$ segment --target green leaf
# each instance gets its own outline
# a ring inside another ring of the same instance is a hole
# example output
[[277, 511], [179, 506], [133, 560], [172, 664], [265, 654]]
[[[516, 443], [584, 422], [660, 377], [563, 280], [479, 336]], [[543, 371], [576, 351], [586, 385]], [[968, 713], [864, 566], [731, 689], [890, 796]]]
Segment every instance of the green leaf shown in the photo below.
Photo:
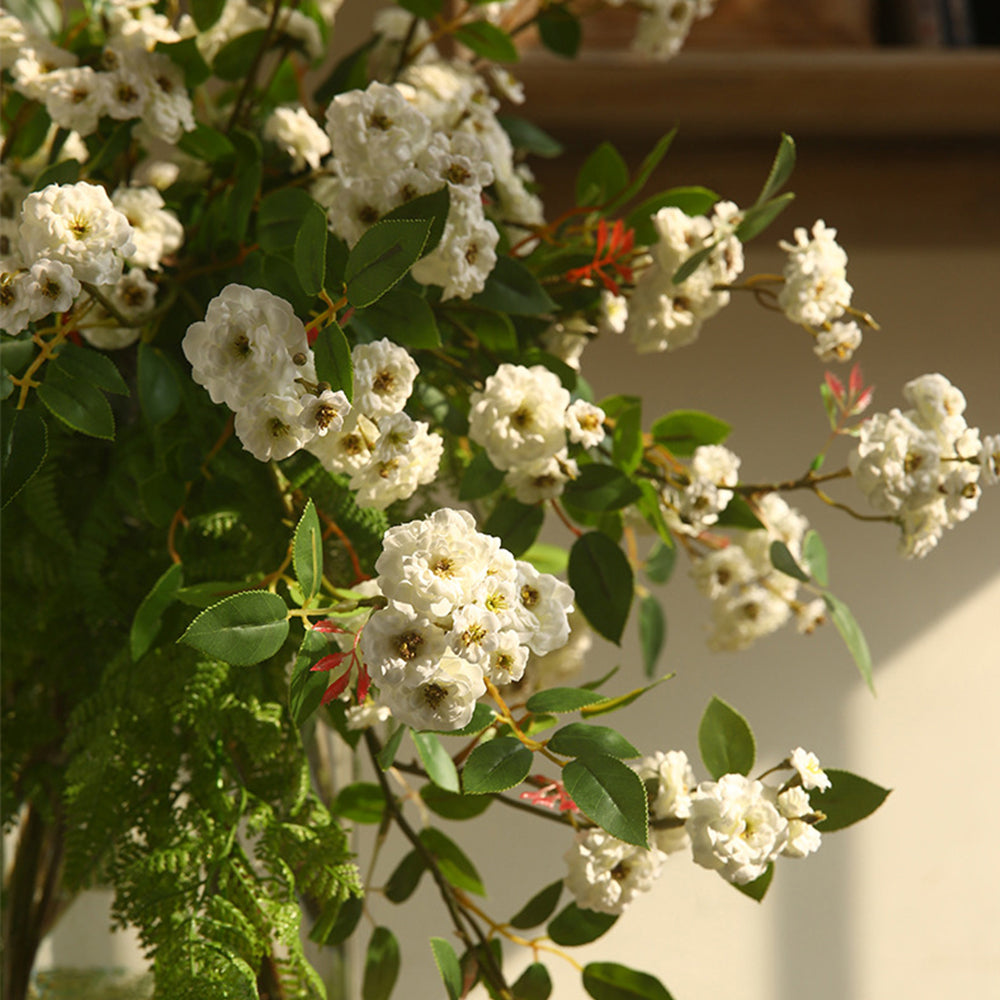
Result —
[[714, 244], [704, 247], [686, 259], [674, 273], [672, 277], [672, 283], [678, 285], [682, 283], [694, 274], [698, 269], [710, 256], [714, 248]]
[[626, 226], [635, 230], [635, 242], [640, 245], [653, 245], [658, 239], [658, 233], [651, 218], [663, 207], [677, 207], [690, 217], [707, 214], [720, 198], [719, 194], [709, 189], [698, 186], [689, 186], [673, 188], [650, 197], [631, 210], [626, 217]]
[[583, 945], [598, 939], [614, 925], [618, 919], [618, 915], [605, 913], [578, 907], [576, 903], [570, 903], [549, 923], [546, 929], [548, 935], [555, 944], [565, 947]]
[[373, 34], [367, 41], [350, 52], [337, 63], [326, 78], [316, 90], [314, 96], [318, 105], [326, 106], [336, 94], [354, 90], [364, 90], [369, 83], [368, 62], [370, 51], [379, 42], [379, 37]]
[[106, 391], [126, 396], [130, 394], [128, 386], [117, 367], [111, 359], [95, 350], [66, 343], [62, 348], [53, 365], [71, 377], [78, 378]]
[[636, 483], [641, 488], [642, 496], [636, 503], [637, 509], [647, 523], [657, 533], [660, 543], [671, 549], [674, 548], [673, 538], [664, 517], [660, 494], [651, 481], [640, 479]]
[[39, 149], [46, 138], [53, 123], [45, 108], [39, 103], [32, 102], [27, 105], [29, 112], [22, 122], [17, 132], [4, 149], [5, 158], [9, 157], [14, 162], [22, 161], [29, 158]]
[[234, 184], [230, 192], [226, 214], [227, 234], [240, 243], [245, 240], [252, 212], [260, 191], [263, 171], [261, 161], [262, 151], [260, 142], [255, 135], [242, 129], [236, 129], [230, 134], [237, 151], [237, 159]]
[[634, 472], [641, 462], [644, 452], [641, 424], [642, 416], [641, 404], [623, 408], [615, 419], [615, 425], [612, 437], [612, 459], [615, 465], [627, 473]]
[[37, 390], [38, 397], [50, 412], [69, 427], [87, 435], [113, 441], [115, 433], [115, 423], [111, 408], [102, 391], [88, 381], [74, 377], [56, 365], [49, 365], [44, 383]]
[[644, 159], [631, 182], [621, 194], [608, 208], [608, 212], [613, 212], [636, 196], [645, 186], [654, 171], [668, 151], [677, 133], [676, 127], [659, 139], [654, 147]]
[[407, 727], [401, 724], [391, 735], [377, 755], [377, 760], [379, 765], [383, 771], [391, 767], [395, 759]]
[[600, 206], [610, 201], [627, 187], [629, 180], [628, 168], [618, 151], [608, 142], [603, 142], [585, 161], [578, 174], [576, 181], [576, 203], [580, 206]]
[[466, 795], [449, 792], [433, 783], [426, 783], [420, 790], [420, 796], [427, 808], [443, 818], [455, 820], [466, 820], [481, 814], [492, 804], [493, 800], [489, 795]]
[[861, 675], [871, 692], [875, 694], [870, 651], [864, 635], [853, 614], [845, 603], [827, 591], [822, 595], [831, 617], [853, 658]]
[[500, 256], [486, 281], [484, 289], [469, 300], [471, 304], [506, 314], [532, 316], [552, 312], [557, 309], [556, 304], [540, 284], [535, 276], [523, 263], [506, 256]]
[[834, 832], [851, 825], [868, 816], [880, 807], [891, 791], [848, 771], [836, 769], [824, 769], [831, 782], [831, 787], [825, 791], [811, 790], [810, 797], [812, 808], [825, 814], [826, 818], [817, 824], [817, 829], [824, 833]]
[[171, 418], [178, 410], [181, 400], [180, 388], [175, 370], [162, 351], [145, 342], [140, 342], [138, 349], [137, 385], [140, 404], [145, 418], [151, 425], [156, 426]]
[[665, 446], [677, 456], [690, 456], [698, 446], [720, 444], [727, 438], [732, 428], [730, 424], [710, 414], [694, 410], [677, 410], [669, 413], [655, 421], [650, 429], [655, 442]]
[[757, 878], [750, 882], [743, 884], [733, 883], [734, 887], [743, 894], [758, 902], [762, 901], [768, 890], [773, 879], [774, 871], [774, 862], [768, 864], [764, 872]]
[[362, 1000], [386, 1000], [391, 994], [400, 970], [400, 952], [398, 942], [392, 931], [385, 927], [379, 926], [373, 930], [367, 949], [362, 987]]
[[479, 451], [474, 456], [464, 472], [459, 486], [458, 499], [464, 501], [478, 499], [492, 494], [502, 485], [505, 473], [495, 468], [490, 461], [485, 451]]
[[349, 401], [353, 400], [353, 366], [351, 348], [343, 331], [335, 321], [331, 320], [328, 326], [321, 330], [313, 344], [313, 352], [318, 380], [329, 384], [334, 391], [343, 390]]
[[447, 318], [465, 333], [475, 338], [484, 347], [497, 353], [511, 355], [517, 352], [518, 348], [517, 334], [513, 323], [507, 314], [479, 309], [464, 309], [451, 306], [447, 312]]
[[227, 598], [203, 611], [197, 616], [179, 640], [225, 662], [235, 665], [251, 665], [262, 661], [273, 655], [281, 648], [289, 632], [288, 610], [284, 600], [276, 594], [260, 591], [247, 591]]
[[458, 772], [451, 758], [435, 734], [413, 731], [411, 734], [428, 776], [434, 783], [445, 790], [457, 793], [460, 789]]
[[309, 499], [293, 535], [293, 564], [295, 575], [303, 594], [303, 606], [308, 605], [319, 591], [322, 582], [323, 568], [323, 548], [322, 531], [313, 501]]
[[430, 230], [420, 254], [421, 258], [429, 254], [438, 246], [445, 227], [450, 208], [450, 188], [446, 185], [436, 191], [413, 198], [385, 214], [380, 221], [397, 220], [427, 220], [430, 224]]
[[550, 997], [552, 990], [552, 982], [546, 967], [542, 964], [536, 962], [526, 967], [524, 971], [511, 987], [512, 996], [517, 1000], [546, 1000]]
[[309, 933], [309, 939], [321, 945], [333, 946], [341, 943], [353, 934], [363, 912], [363, 898], [359, 896], [350, 896], [342, 902], [336, 898], [325, 906], [323, 912]]
[[597, 512], [621, 509], [636, 501], [641, 495], [641, 490], [620, 470], [614, 466], [593, 463], [582, 467], [577, 478], [567, 483], [564, 494], [567, 503], [584, 510]]
[[521, 555], [522, 560], [530, 563], [540, 572], [559, 576], [566, 570], [568, 563], [568, 551], [559, 546], [543, 543], [536, 543]]
[[380, 786], [370, 782], [355, 782], [344, 787], [338, 792], [333, 804], [332, 811], [334, 815], [365, 824], [380, 823], [385, 812], [386, 804]]
[[529, 929], [539, 925], [550, 917], [561, 898], [564, 882], [560, 879], [543, 888], [537, 893], [513, 916], [509, 922], [511, 926], [517, 929]]
[[50, 165], [39, 174], [32, 187], [32, 191], [39, 191], [50, 185], [74, 184], [78, 181], [82, 164], [76, 159], [67, 159]]
[[759, 206], [772, 199], [788, 180], [794, 168], [796, 156], [795, 143], [789, 135], [782, 133], [779, 144], [770, 172], [754, 206]]
[[3, 422], [3, 460], [0, 481], [2, 485], [2, 507], [6, 506], [36, 474], [44, 462], [48, 448], [48, 434], [44, 419], [35, 409], [15, 410], [10, 417], [5, 414]]
[[546, 48], [558, 55], [571, 59], [575, 57], [579, 49], [582, 38], [582, 29], [579, 19], [563, 3], [556, 3], [542, 9], [537, 18], [537, 26], [541, 40]]
[[452, 33], [455, 40], [491, 62], [506, 62], [513, 63], [519, 61], [519, 52], [507, 32], [485, 20], [477, 20], [460, 26]]
[[313, 202], [301, 220], [294, 244], [293, 259], [296, 272], [303, 289], [309, 294], [316, 296], [323, 290], [326, 276], [327, 220], [325, 212], [317, 202]]
[[644, 847], [648, 846], [647, 796], [642, 781], [632, 769], [614, 757], [597, 754], [589, 754], [567, 762], [563, 770], [563, 781], [566, 791], [583, 813], [613, 836], [628, 843]]
[[699, 750], [705, 767], [716, 780], [728, 773], [748, 774], [753, 766], [756, 752], [755, 742], [751, 729], [743, 716], [728, 704], [717, 697], [713, 697], [701, 719], [698, 734]]
[[790, 576], [803, 582], [809, 582], [809, 576], [799, 565], [786, 544], [779, 540], [773, 540], [770, 547], [770, 560], [774, 568], [786, 575]]
[[426, 827], [419, 833], [419, 839], [434, 857], [441, 873], [450, 884], [478, 895], [485, 896], [486, 892], [479, 874], [472, 863], [456, 844], [440, 831], [433, 827]]
[[528, 120], [520, 117], [505, 115], [499, 115], [496, 119], [508, 135], [514, 147], [528, 153], [546, 158], [553, 158], [561, 155], [564, 148], [558, 141]]
[[588, 994], [596, 1000], [672, 1000], [671, 995], [656, 977], [613, 962], [596, 962], [587, 964], [583, 971], [583, 985]]
[[213, 164], [224, 159], [235, 157], [235, 148], [230, 140], [221, 132], [204, 124], [198, 123], [192, 131], [185, 132], [178, 141], [177, 146], [183, 152], [195, 158]]
[[653, 594], [646, 594], [639, 603], [639, 632], [642, 651], [644, 672], [647, 677], [652, 677], [666, 637], [666, 619], [661, 604]]
[[622, 735], [610, 727], [592, 725], [580, 722], [569, 724], [556, 731], [548, 741], [547, 748], [553, 752], [564, 756], [577, 757], [593, 754], [602, 754], [617, 758], [626, 759], [640, 756], [640, 752]]
[[205, 31], [218, 21], [225, 6], [226, 0], [191, 0], [190, 8], [192, 16], [199, 30]]
[[312, 206], [319, 206], [305, 191], [297, 187], [290, 187], [276, 190], [264, 196], [259, 205], [256, 223], [256, 232], [257, 240], [264, 252], [275, 253], [294, 247], [302, 221], [312, 210]]
[[720, 514], [716, 523], [721, 527], [732, 527], [753, 530], [764, 528], [763, 524], [745, 499], [738, 495], [734, 495], [727, 506]]
[[822, 586], [828, 586], [828, 575], [827, 554], [825, 546], [819, 534], [811, 528], [805, 534], [802, 547], [803, 561], [814, 579]]
[[138, 662], [153, 644], [159, 632], [163, 613], [174, 600], [183, 582], [183, 571], [181, 563], [174, 563], [161, 575], [139, 606], [132, 623], [129, 637], [130, 651], [133, 662]]
[[544, 509], [539, 505], [527, 506], [511, 498], [504, 498], [499, 502], [481, 528], [484, 533], [500, 538], [503, 546], [515, 556], [519, 556], [535, 542], [544, 520]]
[[435, 963], [443, 981], [447, 992], [448, 1000], [459, 1000], [463, 992], [463, 978], [457, 955], [449, 942], [443, 938], [431, 937], [430, 943]]
[[419, 258], [432, 226], [428, 220], [412, 219], [384, 220], [376, 223], [365, 232], [351, 251], [345, 272], [346, 294], [350, 303], [357, 308], [370, 305], [376, 301], [399, 281]]
[[329, 634], [307, 628], [298, 649], [289, 684], [289, 704], [292, 717], [297, 726], [302, 726], [311, 715], [319, 708], [329, 682], [328, 674], [324, 671], [312, 671], [311, 668], [329, 648]]
[[539, 691], [532, 695], [526, 703], [526, 708], [533, 713], [566, 713], [576, 711], [588, 706], [607, 700], [604, 696], [596, 693], [595, 691], [568, 687], [554, 687]]
[[423, 858], [414, 850], [405, 855], [390, 876], [384, 888], [384, 894], [390, 901], [398, 904], [406, 901], [416, 889], [426, 868]]
[[212, 64], [214, 74], [221, 79], [229, 81], [237, 81], [245, 78], [260, 49], [268, 40], [268, 32], [264, 29], [256, 29], [240, 35], [225, 44], [216, 55]]
[[616, 644], [620, 643], [633, 598], [633, 574], [627, 558], [618, 546], [601, 532], [589, 532], [577, 538], [571, 550], [568, 566], [568, 582], [575, 592], [577, 606], [594, 629], [600, 634]]
[[764, 231], [791, 202], [795, 197], [794, 193], [788, 192], [762, 205], [748, 209], [744, 214], [743, 219], [735, 230], [735, 236], [743, 242], [748, 242]]
[[355, 315], [351, 324], [360, 322], [374, 334], [373, 339], [388, 337], [396, 343], [415, 349], [435, 349], [441, 346], [441, 337], [432, 308], [424, 298], [406, 289], [396, 287], [372, 305]]
[[468, 757], [462, 772], [462, 783], [465, 794], [484, 794], [504, 791], [521, 783], [530, 771], [534, 760], [533, 753], [516, 739], [507, 737], [499, 737], [477, 746]]
[[675, 674], [667, 674], [647, 685], [635, 689], [622, 695], [605, 699], [592, 705], [583, 707], [580, 711], [582, 716], [589, 718], [600, 715], [609, 714], [631, 704], [663, 682], [672, 678]]
[[667, 582], [672, 574], [676, 562], [677, 552], [676, 547], [668, 546], [659, 540], [655, 544], [645, 562], [644, 570], [649, 580], [660, 585]]

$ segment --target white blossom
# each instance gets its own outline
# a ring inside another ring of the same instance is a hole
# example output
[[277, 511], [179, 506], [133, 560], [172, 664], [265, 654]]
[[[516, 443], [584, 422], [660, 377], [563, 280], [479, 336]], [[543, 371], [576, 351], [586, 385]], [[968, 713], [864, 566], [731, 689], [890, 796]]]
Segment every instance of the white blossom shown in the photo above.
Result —
[[568, 458], [568, 452], [564, 449], [554, 455], [516, 466], [507, 471], [504, 481], [505, 485], [514, 492], [516, 499], [523, 504], [530, 505], [553, 499], [562, 494], [566, 483], [577, 477], [578, 469], [576, 461]]
[[275, 109], [265, 122], [263, 130], [264, 138], [273, 142], [292, 158], [292, 170], [299, 171], [308, 166], [314, 170], [318, 169], [321, 159], [331, 151], [331, 143], [326, 133], [315, 121], [304, 108], [280, 107]]
[[134, 254], [133, 231], [124, 214], [114, 206], [103, 187], [85, 182], [75, 184], [51, 185], [26, 196], [21, 211], [20, 236], [26, 261], [42, 257], [69, 265], [78, 280], [99, 285], [114, 284], [121, 277], [124, 260]]
[[448, 650], [441, 659], [435, 672], [412, 687], [405, 684], [380, 688], [380, 700], [390, 708], [393, 716], [400, 722], [418, 730], [449, 730], [460, 729], [470, 721], [478, 698], [487, 692], [482, 671]]
[[780, 814], [761, 783], [739, 774], [725, 774], [716, 782], [701, 782], [693, 794], [687, 828], [691, 840], [693, 859], [701, 866], [716, 870], [728, 881], [742, 885], [759, 877], [785, 846], [788, 834], [788, 822]]
[[301, 419], [301, 400], [297, 395], [293, 396], [268, 393], [250, 401], [235, 412], [235, 433], [242, 443], [244, 448], [260, 461], [280, 460], [286, 458], [302, 447], [308, 439], [308, 432], [303, 427]]
[[353, 404], [360, 412], [373, 419], [400, 412], [411, 394], [414, 380], [419, 372], [419, 368], [407, 351], [386, 338], [371, 343], [356, 345], [352, 352], [355, 392]]
[[62, 313], [69, 310], [82, 288], [68, 264], [39, 257], [31, 266], [28, 272], [27, 292], [31, 300], [32, 320], [39, 319], [52, 313]]
[[817, 332], [814, 351], [820, 360], [828, 363], [836, 361], [845, 362], [851, 359], [855, 350], [859, 347], [862, 340], [862, 332], [857, 322], [853, 320], [847, 322], [835, 321]]
[[779, 245], [788, 255], [784, 270], [784, 284], [778, 296], [778, 303], [792, 322], [819, 327], [841, 316], [851, 300], [853, 289], [846, 279], [847, 254], [836, 241], [836, 230], [826, 226], [822, 219], [812, 226], [812, 239], [803, 227], [794, 229], [795, 244], [781, 241]]
[[574, 844], [564, 856], [569, 870], [565, 878], [565, 883], [579, 907], [609, 914], [622, 914], [638, 893], [648, 891], [661, 871], [664, 857], [657, 849], [647, 849], [623, 842], [601, 829], [589, 829], [577, 832]]
[[831, 781], [821, 767], [817, 755], [798, 747], [791, 751], [788, 758], [791, 766], [796, 772], [804, 789], [809, 790], [818, 788], [823, 791], [831, 787]]
[[529, 563], [518, 560], [517, 564], [518, 576], [517, 584], [521, 605], [532, 617], [532, 628], [525, 641], [534, 654], [543, 655], [564, 645], [569, 637], [569, 614], [573, 609], [574, 592], [569, 586], [550, 574], [541, 573]]
[[[644, 782], [656, 781], [656, 788], [648, 792], [650, 820], [686, 820], [691, 814], [691, 794], [696, 785], [694, 773], [686, 754], [682, 751], [657, 752], [653, 755], [644, 758], [632, 767]], [[657, 826], [654, 822], [651, 826], [650, 835], [655, 846], [667, 855], [688, 847], [689, 839], [685, 826]]]
[[116, 208], [123, 213], [133, 229], [133, 242], [136, 248], [127, 258], [127, 262], [134, 267], [159, 270], [162, 259], [180, 249], [184, 236], [184, 228], [175, 214], [166, 208], [162, 195], [153, 187], [130, 186], [117, 188], [112, 197], [112, 201]]
[[374, 682], [379, 685], [397, 686], [403, 684], [412, 687], [432, 676], [447, 648], [445, 632], [438, 626], [404, 605], [391, 605], [372, 614], [363, 629], [360, 641], [360, 651]]
[[571, 404], [566, 411], [565, 419], [570, 441], [576, 443], [580, 443], [587, 448], [595, 447], [601, 443], [605, 436], [604, 426], [605, 414], [601, 408], [582, 399], [578, 399]]

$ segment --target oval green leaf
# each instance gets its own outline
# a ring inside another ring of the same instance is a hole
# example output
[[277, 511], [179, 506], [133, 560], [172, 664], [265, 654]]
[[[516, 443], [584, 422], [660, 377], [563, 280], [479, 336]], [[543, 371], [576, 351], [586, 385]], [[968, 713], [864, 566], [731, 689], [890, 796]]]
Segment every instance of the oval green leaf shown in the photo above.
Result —
[[183, 584], [183, 569], [181, 563], [174, 563], [161, 575], [139, 606], [134, 617], [129, 636], [130, 651], [133, 662], [139, 661], [152, 645], [159, 631], [163, 612], [175, 600], [177, 592]]
[[503, 546], [515, 556], [519, 556], [534, 544], [544, 521], [544, 511], [540, 505], [529, 506], [510, 498], [504, 498], [497, 505], [482, 526], [483, 532], [500, 538]]
[[313, 501], [309, 499], [293, 535], [293, 565], [296, 577], [303, 595], [303, 606], [308, 605], [319, 591], [323, 573], [323, 545], [321, 528]]
[[647, 797], [642, 781], [633, 770], [614, 757], [593, 754], [570, 761], [563, 770], [563, 782], [567, 792], [583, 813], [613, 836], [628, 843], [643, 847], [648, 846], [648, 824]]
[[398, 977], [400, 966], [400, 953], [398, 941], [390, 929], [380, 926], [374, 929], [370, 938], [366, 955], [362, 988], [362, 1000], [388, 1000]]
[[641, 754], [625, 737], [610, 727], [586, 724], [581, 722], [569, 724], [556, 731], [548, 741], [547, 748], [554, 753], [565, 756], [576, 757], [596, 753], [624, 759], [637, 757]]
[[427, 827], [418, 834], [421, 841], [434, 857], [441, 873], [450, 884], [481, 896], [485, 896], [486, 892], [481, 878], [474, 865], [455, 843], [439, 830], [432, 827]]
[[652, 677], [666, 637], [666, 620], [660, 601], [652, 594], [646, 594], [641, 600], [639, 608], [639, 631], [643, 660], [644, 673], [648, 677]]
[[864, 635], [853, 614], [846, 604], [829, 592], [823, 594], [823, 599], [827, 606], [831, 618], [848, 648], [863, 679], [871, 692], [875, 694], [870, 650]]
[[879, 808], [891, 791], [853, 773], [837, 769], [825, 769], [832, 786], [822, 793], [814, 789], [810, 794], [812, 808], [825, 814], [827, 818], [817, 824], [817, 830], [826, 833], [842, 829], [855, 823], [869, 815]]
[[571, 549], [568, 567], [569, 584], [574, 590], [578, 607], [592, 627], [600, 634], [616, 644], [620, 643], [633, 598], [633, 573], [627, 558], [618, 546], [602, 532], [588, 532], [578, 538]]
[[756, 748], [752, 731], [743, 716], [723, 700], [713, 697], [701, 719], [698, 734], [699, 751], [706, 768], [715, 780], [728, 773], [736, 773], [747, 775], [754, 764]]
[[138, 350], [138, 364], [137, 383], [139, 399], [143, 414], [149, 423], [156, 426], [171, 418], [177, 412], [181, 401], [180, 388], [174, 367], [160, 350], [145, 342], [140, 342]]
[[596, 1000], [672, 1000], [671, 996], [664, 986], [652, 975], [634, 970], [618, 963], [606, 962], [588, 963], [583, 972], [583, 985], [588, 994]]
[[434, 733], [412, 731], [412, 738], [428, 776], [435, 784], [447, 791], [458, 793], [460, 788], [458, 773], [452, 760], [439, 739]]
[[377, 222], [365, 232], [351, 251], [345, 271], [346, 293], [349, 302], [357, 308], [368, 306], [375, 302], [399, 281], [419, 258], [428, 238], [431, 227], [431, 220], [409, 219], [393, 219]]
[[477, 746], [469, 756], [462, 773], [462, 784], [466, 794], [483, 794], [504, 791], [521, 783], [530, 771], [534, 758], [532, 752], [516, 739], [501, 737]]
[[576, 903], [570, 903], [547, 925], [547, 933], [554, 943], [563, 946], [576, 946], [586, 944], [599, 938], [613, 926], [618, 919], [618, 915], [599, 912], [578, 907]]
[[561, 897], [564, 883], [561, 879], [546, 886], [532, 897], [509, 921], [510, 925], [518, 929], [529, 929], [539, 925], [548, 919], [554, 911]]
[[288, 610], [283, 600], [278, 595], [261, 591], [249, 591], [234, 595], [208, 608], [197, 616], [179, 640], [225, 662], [235, 665], [251, 665], [262, 661], [275, 654], [281, 647], [289, 632]]
[[313, 345], [315, 364], [318, 379], [329, 384], [334, 391], [343, 390], [349, 401], [353, 400], [353, 366], [351, 348], [343, 331], [335, 321], [331, 321], [318, 335]]
[[511, 989], [514, 1000], [546, 1000], [551, 996], [552, 984], [548, 971], [544, 965], [536, 962], [526, 967], [521, 976], [512, 984]]
[[337, 794], [331, 811], [336, 815], [364, 824], [374, 824], [381, 822], [386, 807], [385, 800], [379, 785], [369, 782], [356, 782], [342, 788]]
[[580, 509], [596, 512], [621, 509], [637, 500], [641, 495], [641, 490], [619, 469], [614, 466], [593, 463], [582, 467], [577, 478], [567, 484], [564, 492], [565, 500]]
[[2, 506], [6, 506], [36, 474], [44, 462], [47, 452], [47, 429], [44, 420], [36, 410], [18, 410], [4, 418], [2, 475], [0, 479], [2, 486]]
[[732, 429], [730, 424], [710, 414], [693, 410], [678, 410], [667, 414], [654, 422], [651, 428], [651, 432], [655, 441], [665, 446], [676, 455], [686, 456], [691, 455], [698, 446], [721, 443], [726, 439]]
[[463, 979], [459, 960], [451, 944], [446, 939], [431, 937], [430, 943], [435, 963], [443, 981], [447, 992], [448, 1000], [459, 1000], [463, 991]]
[[487, 795], [466, 795], [452, 793], [432, 783], [427, 783], [420, 790], [420, 796], [427, 808], [443, 818], [454, 820], [466, 820], [478, 815], [485, 811], [493, 802], [492, 797]]
[[564, 687], [554, 687], [537, 692], [528, 699], [526, 706], [532, 713], [564, 713], [576, 711], [590, 705], [605, 701], [605, 696], [599, 694], [592, 690]]

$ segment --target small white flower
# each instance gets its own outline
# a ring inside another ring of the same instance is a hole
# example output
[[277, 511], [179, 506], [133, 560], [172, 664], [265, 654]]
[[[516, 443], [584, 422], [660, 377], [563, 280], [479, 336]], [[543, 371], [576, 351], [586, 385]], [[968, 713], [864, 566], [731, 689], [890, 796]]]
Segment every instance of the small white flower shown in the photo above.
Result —
[[135, 267], [159, 270], [162, 258], [177, 251], [183, 243], [184, 229], [176, 215], [166, 208], [162, 195], [153, 187], [132, 187], [119, 187], [111, 197], [115, 207], [122, 212], [133, 229], [133, 241], [136, 249], [127, 257], [127, 262]]
[[586, 448], [595, 447], [601, 443], [605, 436], [604, 426], [605, 414], [601, 408], [579, 398], [571, 404], [566, 412], [566, 425], [571, 442], [583, 444]]
[[99, 118], [106, 110], [108, 99], [108, 80], [106, 74], [97, 73], [89, 66], [60, 68], [39, 78], [38, 87], [42, 91], [46, 110], [54, 123], [61, 127], [87, 136], [96, 131]]
[[982, 438], [981, 447], [978, 458], [981, 471], [980, 480], [985, 485], [993, 486], [1000, 483], [1000, 435], [989, 435]]
[[314, 170], [318, 169], [321, 159], [331, 151], [330, 139], [304, 108], [279, 107], [275, 109], [264, 124], [263, 136], [281, 148], [291, 157], [293, 170], [300, 171], [307, 165]]
[[392, 686], [406, 684], [412, 687], [429, 678], [437, 670], [438, 664], [447, 649], [445, 632], [434, 623], [415, 613], [406, 605], [393, 605], [373, 613], [364, 627], [360, 641], [361, 654], [376, 684]]
[[569, 458], [564, 448], [555, 455], [512, 467], [506, 472], [504, 484], [513, 491], [517, 500], [523, 504], [530, 505], [553, 499], [562, 494], [566, 483], [578, 475], [578, 466], [575, 460]]
[[349, 706], [346, 711], [346, 728], [350, 731], [366, 730], [391, 718], [391, 712], [388, 706], [377, 704], [368, 699], [364, 704]]
[[588, 829], [577, 833], [574, 844], [564, 856], [569, 870], [564, 881], [579, 907], [609, 914], [621, 914], [638, 894], [649, 890], [660, 873], [664, 857], [658, 850], [643, 848], [620, 841], [601, 829]]
[[28, 273], [27, 290], [31, 300], [32, 319], [40, 319], [52, 313], [63, 313], [70, 309], [81, 289], [80, 283], [75, 277], [71, 268], [66, 263], [40, 258], [33, 263]]
[[809, 752], [798, 746], [790, 752], [789, 763], [794, 768], [802, 782], [802, 787], [808, 790], [817, 788], [822, 791], [831, 787], [831, 781], [821, 767], [817, 757], [813, 752]]
[[22, 271], [0, 273], [0, 330], [9, 335], [14, 335], [25, 329], [31, 320], [33, 298], [29, 293], [27, 272]]
[[862, 332], [856, 321], [852, 320], [847, 322], [839, 321], [832, 322], [828, 328], [823, 328], [817, 333], [814, 351], [821, 361], [829, 363], [836, 361], [845, 362], [851, 359], [855, 350], [860, 346], [862, 339]]
[[369, 464], [372, 452], [379, 436], [378, 428], [370, 419], [352, 408], [341, 430], [314, 438], [307, 443], [307, 449], [318, 458], [327, 471], [338, 473], [352, 473], [362, 469]]
[[286, 458], [302, 447], [308, 438], [301, 425], [301, 403], [298, 397], [269, 393], [255, 399], [235, 412], [235, 432], [245, 449], [260, 461], [280, 460]]
[[[685, 820], [690, 816], [691, 804], [691, 793], [696, 785], [694, 773], [686, 754], [682, 751], [658, 752], [652, 756], [644, 758], [632, 767], [644, 782], [656, 782], [655, 790], [649, 792], [650, 820]], [[651, 828], [650, 835], [657, 848], [667, 854], [686, 848], [690, 841], [684, 825], [658, 827], [654, 824]]]
[[323, 436], [340, 432], [351, 409], [351, 405], [344, 392], [339, 390], [335, 392], [326, 388], [317, 395], [309, 395], [303, 400], [301, 418], [304, 428], [308, 429], [310, 435]]
[[518, 574], [517, 586], [522, 608], [533, 617], [533, 628], [524, 640], [534, 654], [543, 655], [565, 644], [569, 637], [569, 614], [573, 609], [574, 592], [571, 587], [549, 574], [540, 573], [529, 563], [518, 560], [517, 564]]
[[716, 870], [728, 881], [741, 885], [758, 878], [783, 849], [788, 838], [788, 822], [769, 799], [761, 782], [736, 774], [725, 774], [716, 782], [702, 782], [693, 794], [687, 829], [691, 839], [693, 858], [700, 866]]
[[78, 280], [99, 285], [114, 284], [121, 277], [124, 260], [134, 254], [133, 231], [124, 214], [114, 206], [103, 187], [85, 182], [75, 184], [49, 185], [40, 191], [30, 193], [25, 199], [21, 211], [20, 235], [25, 259], [32, 260], [43, 257], [69, 265]]
[[827, 227], [822, 219], [812, 225], [812, 239], [803, 227], [794, 230], [795, 244], [780, 241], [780, 247], [789, 254], [784, 270], [785, 282], [778, 296], [778, 303], [792, 322], [818, 327], [841, 316], [851, 300], [853, 289], [846, 279], [847, 254], [835, 239], [837, 230]]
[[481, 670], [448, 650], [441, 659], [435, 672], [415, 686], [387, 686], [380, 689], [380, 698], [398, 721], [418, 730], [453, 730], [462, 728], [470, 721], [478, 698], [485, 694], [486, 688]]
[[373, 419], [400, 412], [411, 394], [414, 380], [420, 370], [407, 351], [386, 338], [374, 342], [355, 346], [352, 352], [355, 391], [353, 405], [361, 412]]

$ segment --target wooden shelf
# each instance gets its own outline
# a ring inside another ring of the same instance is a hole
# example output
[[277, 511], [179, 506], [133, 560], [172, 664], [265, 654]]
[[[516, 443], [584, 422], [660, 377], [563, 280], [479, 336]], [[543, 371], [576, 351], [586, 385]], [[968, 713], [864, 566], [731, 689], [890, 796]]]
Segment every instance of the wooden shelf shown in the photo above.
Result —
[[676, 122], [687, 136], [757, 137], [787, 131], [797, 136], [906, 138], [913, 137], [1000, 139], [1000, 49], [959, 50], [861, 49], [825, 51], [686, 52], [667, 64], [657, 64], [618, 52], [585, 53], [572, 63], [542, 53], [528, 52], [515, 71], [526, 87], [533, 122], [565, 138], [614, 130], [637, 139], [661, 134]]

